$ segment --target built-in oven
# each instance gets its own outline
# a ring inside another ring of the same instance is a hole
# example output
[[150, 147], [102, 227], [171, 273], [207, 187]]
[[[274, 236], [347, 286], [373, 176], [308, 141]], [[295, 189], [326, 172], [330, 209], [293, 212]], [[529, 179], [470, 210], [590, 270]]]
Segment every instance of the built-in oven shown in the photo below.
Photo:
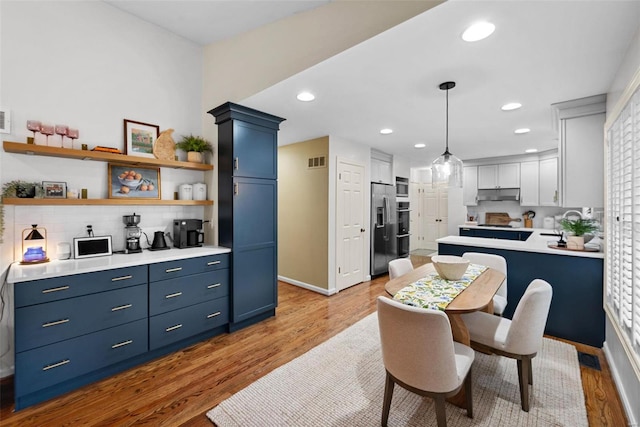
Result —
[[397, 202], [397, 249], [399, 257], [408, 257], [410, 250], [410, 207], [409, 202]]
[[409, 195], [409, 179], [407, 178], [400, 177], [396, 177], [396, 196], [399, 197], [408, 197]]

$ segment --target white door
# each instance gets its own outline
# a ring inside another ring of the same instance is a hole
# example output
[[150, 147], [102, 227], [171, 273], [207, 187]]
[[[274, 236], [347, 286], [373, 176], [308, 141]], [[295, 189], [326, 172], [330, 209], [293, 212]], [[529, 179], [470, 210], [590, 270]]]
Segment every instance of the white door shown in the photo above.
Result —
[[424, 195], [422, 207], [424, 214], [423, 222], [424, 230], [424, 240], [422, 247], [426, 249], [437, 249], [437, 245], [436, 240], [447, 235], [448, 235], [448, 189], [444, 187], [434, 189], [430, 184], [424, 186]]
[[364, 281], [365, 247], [364, 249], [366, 228], [364, 224], [365, 213], [364, 208], [364, 166], [356, 164], [339, 161], [338, 166], [336, 213], [337, 242], [336, 259], [337, 274], [336, 287], [338, 291]]

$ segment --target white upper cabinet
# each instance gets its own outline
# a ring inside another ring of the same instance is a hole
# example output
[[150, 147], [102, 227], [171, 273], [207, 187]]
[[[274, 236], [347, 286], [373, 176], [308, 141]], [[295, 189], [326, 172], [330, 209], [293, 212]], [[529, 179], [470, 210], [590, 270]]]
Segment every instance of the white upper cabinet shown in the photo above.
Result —
[[371, 150], [371, 169], [370, 176], [371, 182], [390, 184], [395, 184], [395, 180], [393, 178], [393, 158], [391, 155], [374, 150]]
[[505, 163], [507, 164], [489, 165], [478, 166], [478, 189], [512, 188], [520, 188], [520, 163]]
[[531, 161], [529, 162], [522, 162], [520, 165], [520, 204], [524, 206], [537, 206], [539, 203], [539, 161]]
[[560, 144], [559, 148], [560, 174], [559, 184], [560, 206], [567, 207], [604, 207], [604, 130], [606, 99], [606, 94], [589, 97], [553, 105], [558, 116]]
[[558, 166], [557, 157], [541, 160], [540, 159], [539, 166], [539, 206], [558, 206]]
[[478, 188], [478, 166], [465, 166], [463, 170], [463, 204], [467, 206], [476, 206], [478, 202], [477, 200]]

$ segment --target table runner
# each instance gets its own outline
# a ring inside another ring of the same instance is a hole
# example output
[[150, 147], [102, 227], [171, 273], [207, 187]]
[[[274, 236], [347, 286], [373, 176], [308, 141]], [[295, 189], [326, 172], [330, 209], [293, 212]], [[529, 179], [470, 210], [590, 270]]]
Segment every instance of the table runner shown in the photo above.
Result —
[[394, 299], [411, 306], [445, 311], [450, 302], [489, 267], [476, 264], [469, 264], [468, 268], [463, 276], [460, 280], [452, 281], [446, 280], [442, 278], [435, 272], [403, 288], [392, 297]]

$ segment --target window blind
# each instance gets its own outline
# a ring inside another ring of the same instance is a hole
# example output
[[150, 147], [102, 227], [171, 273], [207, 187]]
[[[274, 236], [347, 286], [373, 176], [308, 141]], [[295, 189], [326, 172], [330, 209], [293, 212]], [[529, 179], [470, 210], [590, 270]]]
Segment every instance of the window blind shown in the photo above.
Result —
[[607, 220], [607, 258], [606, 262], [607, 270], [605, 288], [605, 301], [614, 316], [612, 321], [616, 322], [636, 355], [636, 362], [640, 367], [640, 89], [636, 88], [635, 93], [631, 96], [619, 115], [607, 130], [608, 150], [608, 190], [606, 206]]

